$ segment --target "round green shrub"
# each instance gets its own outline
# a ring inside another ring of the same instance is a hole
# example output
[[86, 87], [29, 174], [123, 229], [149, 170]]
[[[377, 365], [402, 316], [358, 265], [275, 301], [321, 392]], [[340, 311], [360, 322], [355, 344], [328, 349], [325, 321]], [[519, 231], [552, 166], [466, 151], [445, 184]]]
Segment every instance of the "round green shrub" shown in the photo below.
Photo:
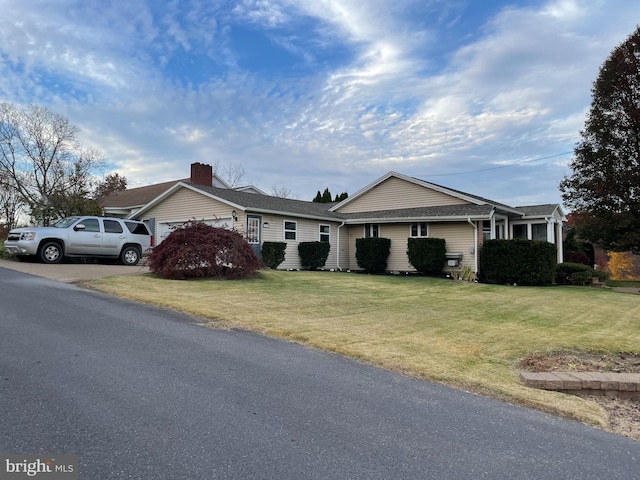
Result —
[[287, 244], [284, 242], [272, 242], [264, 241], [262, 247], [261, 252], [262, 256], [262, 260], [266, 265], [272, 269], [276, 269], [285, 259], [285, 253]]

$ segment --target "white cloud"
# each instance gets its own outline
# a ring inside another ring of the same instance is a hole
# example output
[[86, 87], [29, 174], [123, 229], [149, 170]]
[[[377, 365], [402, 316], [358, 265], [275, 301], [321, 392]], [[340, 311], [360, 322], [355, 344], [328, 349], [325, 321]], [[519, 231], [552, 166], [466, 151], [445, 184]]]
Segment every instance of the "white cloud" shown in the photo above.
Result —
[[[0, 100], [23, 102], [35, 101], [51, 105], [81, 127], [85, 140], [103, 149], [134, 185], [185, 177], [191, 161], [241, 163], [264, 191], [271, 185], [285, 185], [297, 192], [313, 192], [323, 185], [351, 192], [391, 169], [413, 174], [464, 172], [570, 150], [578, 137], [590, 99], [590, 86], [607, 54], [635, 28], [635, 7], [625, 0], [552, 0], [536, 8], [511, 6], [486, 19], [480, 31], [457, 32], [464, 13], [458, 5], [405, 0], [391, 4], [385, 0], [246, 0], [232, 4], [196, 1], [163, 3], [163, 9], [142, 0], [77, 3], [62, 1], [37, 3], [0, 0]], [[228, 40], [236, 25], [250, 23], [311, 66], [320, 52], [338, 46], [350, 52], [335, 68], [329, 62], [315, 72], [288, 76], [241, 72]], [[557, 195], [555, 180], [563, 174], [561, 164], [540, 163], [473, 176], [443, 177], [449, 185], [493, 197], [503, 195], [511, 200], [525, 194], [522, 187], [498, 182], [495, 178], [513, 178], [514, 185], [526, 178], [536, 191], [525, 198]], [[211, 77], [188, 84], [188, 63], [196, 53], [211, 60]], [[186, 62], [180, 77], [162, 77], [177, 60]], [[294, 30], [300, 22], [313, 31]]]
[[239, 20], [245, 20], [251, 23], [256, 23], [266, 27], [273, 28], [281, 25], [289, 21], [289, 16], [285, 13], [285, 9], [278, 2], [274, 2], [267, 0], [243, 0], [235, 6], [232, 11], [233, 15]]

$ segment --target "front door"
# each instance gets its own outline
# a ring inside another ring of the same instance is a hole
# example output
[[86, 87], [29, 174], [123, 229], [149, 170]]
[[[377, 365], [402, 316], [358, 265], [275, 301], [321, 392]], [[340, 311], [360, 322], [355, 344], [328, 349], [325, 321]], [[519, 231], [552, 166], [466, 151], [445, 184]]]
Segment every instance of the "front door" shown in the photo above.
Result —
[[257, 215], [247, 215], [247, 236], [246, 234], [247, 241], [254, 251], [257, 257], [261, 260], [261, 227], [262, 217]]

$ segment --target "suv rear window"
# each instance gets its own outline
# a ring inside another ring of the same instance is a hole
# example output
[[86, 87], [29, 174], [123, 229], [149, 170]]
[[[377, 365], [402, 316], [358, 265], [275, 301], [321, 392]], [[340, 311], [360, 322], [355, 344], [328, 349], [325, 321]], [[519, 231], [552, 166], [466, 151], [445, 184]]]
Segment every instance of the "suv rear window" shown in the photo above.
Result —
[[145, 235], [150, 235], [145, 225], [142, 223], [133, 222], [129, 221], [125, 221], [125, 223], [127, 227], [132, 234]]

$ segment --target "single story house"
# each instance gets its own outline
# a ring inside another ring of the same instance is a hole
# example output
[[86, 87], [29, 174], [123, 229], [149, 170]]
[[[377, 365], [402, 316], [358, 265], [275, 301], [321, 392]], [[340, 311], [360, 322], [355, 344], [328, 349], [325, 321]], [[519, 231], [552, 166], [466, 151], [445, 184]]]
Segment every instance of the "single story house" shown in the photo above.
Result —
[[[145, 221], [159, 244], [174, 227], [192, 219], [237, 230], [242, 233], [258, 255], [264, 241], [287, 242], [285, 258], [279, 269], [302, 269], [297, 249], [299, 243], [307, 241], [326, 241], [332, 246], [324, 269], [359, 270], [356, 259], [356, 239], [366, 237], [385, 237], [391, 239], [391, 249], [387, 267], [389, 271], [410, 272], [416, 270], [409, 264], [407, 253], [408, 237], [433, 237], [445, 239], [448, 259], [447, 269], [456, 270], [467, 264], [477, 273], [479, 261], [479, 251], [486, 238], [545, 240], [557, 246], [557, 262], [563, 262], [562, 226], [566, 218], [559, 204], [551, 204], [514, 207], [395, 172], [389, 172], [339, 203], [319, 203], [268, 196], [256, 189], [231, 189], [213, 175], [210, 165], [192, 164], [190, 179], [171, 182], [155, 189], [156, 196], [141, 205], [128, 205], [127, 217]], [[117, 201], [108, 197], [102, 205], [106, 214], [116, 214]], [[135, 197], [137, 188], [124, 192], [130, 199]]]

